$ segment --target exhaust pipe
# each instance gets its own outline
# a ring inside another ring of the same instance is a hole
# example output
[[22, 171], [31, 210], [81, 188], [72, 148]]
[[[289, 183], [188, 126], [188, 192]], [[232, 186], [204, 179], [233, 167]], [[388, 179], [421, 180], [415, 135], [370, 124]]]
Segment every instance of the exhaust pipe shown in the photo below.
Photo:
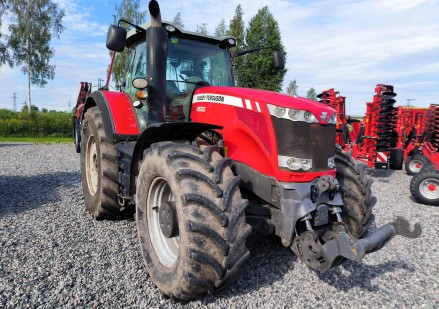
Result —
[[151, 18], [151, 26], [146, 30], [147, 56], [146, 55], [147, 61], [148, 98], [147, 102], [148, 106], [148, 125], [158, 122], [164, 122], [166, 113], [166, 68], [167, 40], [168, 38], [166, 30], [162, 27], [162, 23], [160, 9], [158, 2], [155, 0], [151, 0], [148, 7]]

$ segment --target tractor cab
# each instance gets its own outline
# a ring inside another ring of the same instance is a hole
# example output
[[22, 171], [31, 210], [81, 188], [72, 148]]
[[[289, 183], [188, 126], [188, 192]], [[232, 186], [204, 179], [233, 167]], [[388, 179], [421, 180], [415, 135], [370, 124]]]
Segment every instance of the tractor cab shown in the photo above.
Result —
[[[164, 23], [163, 27], [167, 33], [166, 41], [162, 45], [166, 50], [165, 73], [166, 77], [165, 92], [165, 122], [186, 122], [190, 120], [190, 108], [194, 89], [205, 86], [234, 86], [230, 48], [236, 45], [235, 39], [231, 37], [218, 38], [182, 30], [168, 23]], [[135, 108], [135, 112], [139, 128], [142, 132], [150, 124], [148, 121], [149, 105], [143, 89], [137, 89], [133, 81], [137, 79], [148, 79], [147, 62], [148, 42], [145, 34], [150, 25], [144, 24], [126, 33], [126, 46], [128, 50], [125, 66], [125, 74], [121, 90], [129, 95], [131, 102]], [[154, 65], [154, 70], [161, 69]]]

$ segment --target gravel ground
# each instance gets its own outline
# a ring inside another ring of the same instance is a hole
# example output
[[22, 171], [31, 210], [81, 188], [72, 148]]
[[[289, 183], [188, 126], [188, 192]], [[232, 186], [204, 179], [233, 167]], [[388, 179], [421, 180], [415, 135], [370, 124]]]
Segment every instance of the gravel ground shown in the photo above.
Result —
[[323, 274], [311, 271], [296, 259], [292, 251], [282, 246], [276, 237], [262, 238], [257, 234], [251, 235], [247, 242], [252, 255], [244, 265], [242, 278], [228, 289], [203, 299], [185, 304], [176, 304], [164, 298], [149, 280], [145, 271], [137, 242], [135, 222], [131, 220], [115, 222], [95, 222], [86, 212], [83, 204], [79, 170], [79, 157], [74, 151], [73, 144], [57, 144], [37, 145], [21, 143], [0, 143], [0, 308], [201, 308], [393, 308], [439, 308], [439, 247], [436, 240], [439, 235], [439, 207], [424, 206], [413, 202], [409, 192], [410, 177], [402, 171], [376, 171], [371, 174], [374, 179], [373, 191], [379, 200], [375, 208], [376, 221], [373, 230], [400, 215], [423, 225], [423, 234], [420, 239], [413, 240], [397, 237], [385, 248], [368, 256], [360, 263], [348, 262]]

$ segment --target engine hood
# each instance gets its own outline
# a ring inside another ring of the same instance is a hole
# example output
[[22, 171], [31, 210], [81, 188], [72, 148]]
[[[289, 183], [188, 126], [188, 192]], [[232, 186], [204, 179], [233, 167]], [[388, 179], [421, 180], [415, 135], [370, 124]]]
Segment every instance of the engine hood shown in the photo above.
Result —
[[257, 111], [261, 112], [261, 108], [267, 104], [270, 104], [283, 107], [311, 111], [314, 115], [319, 115], [323, 112], [330, 116], [336, 111], [326, 105], [310, 99], [297, 96], [293, 96], [271, 91], [246, 88], [232, 87], [208, 86], [206, 87], [198, 88], [194, 94], [193, 102], [204, 102], [221, 103], [246, 108], [250, 102], [257, 102]]

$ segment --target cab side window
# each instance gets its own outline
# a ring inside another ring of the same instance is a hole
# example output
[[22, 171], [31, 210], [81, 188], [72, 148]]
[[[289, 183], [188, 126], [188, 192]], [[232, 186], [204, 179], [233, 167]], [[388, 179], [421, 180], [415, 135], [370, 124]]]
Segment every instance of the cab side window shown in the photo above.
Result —
[[136, 45], [131, 47], [129, 55], [127, 58], [126, 77], [126, 85], [125, 90], [133, 99], [137, 91], [132, 85], [132, 80], [139, 77], [146, 78], [146, 42], [141, 42]]

